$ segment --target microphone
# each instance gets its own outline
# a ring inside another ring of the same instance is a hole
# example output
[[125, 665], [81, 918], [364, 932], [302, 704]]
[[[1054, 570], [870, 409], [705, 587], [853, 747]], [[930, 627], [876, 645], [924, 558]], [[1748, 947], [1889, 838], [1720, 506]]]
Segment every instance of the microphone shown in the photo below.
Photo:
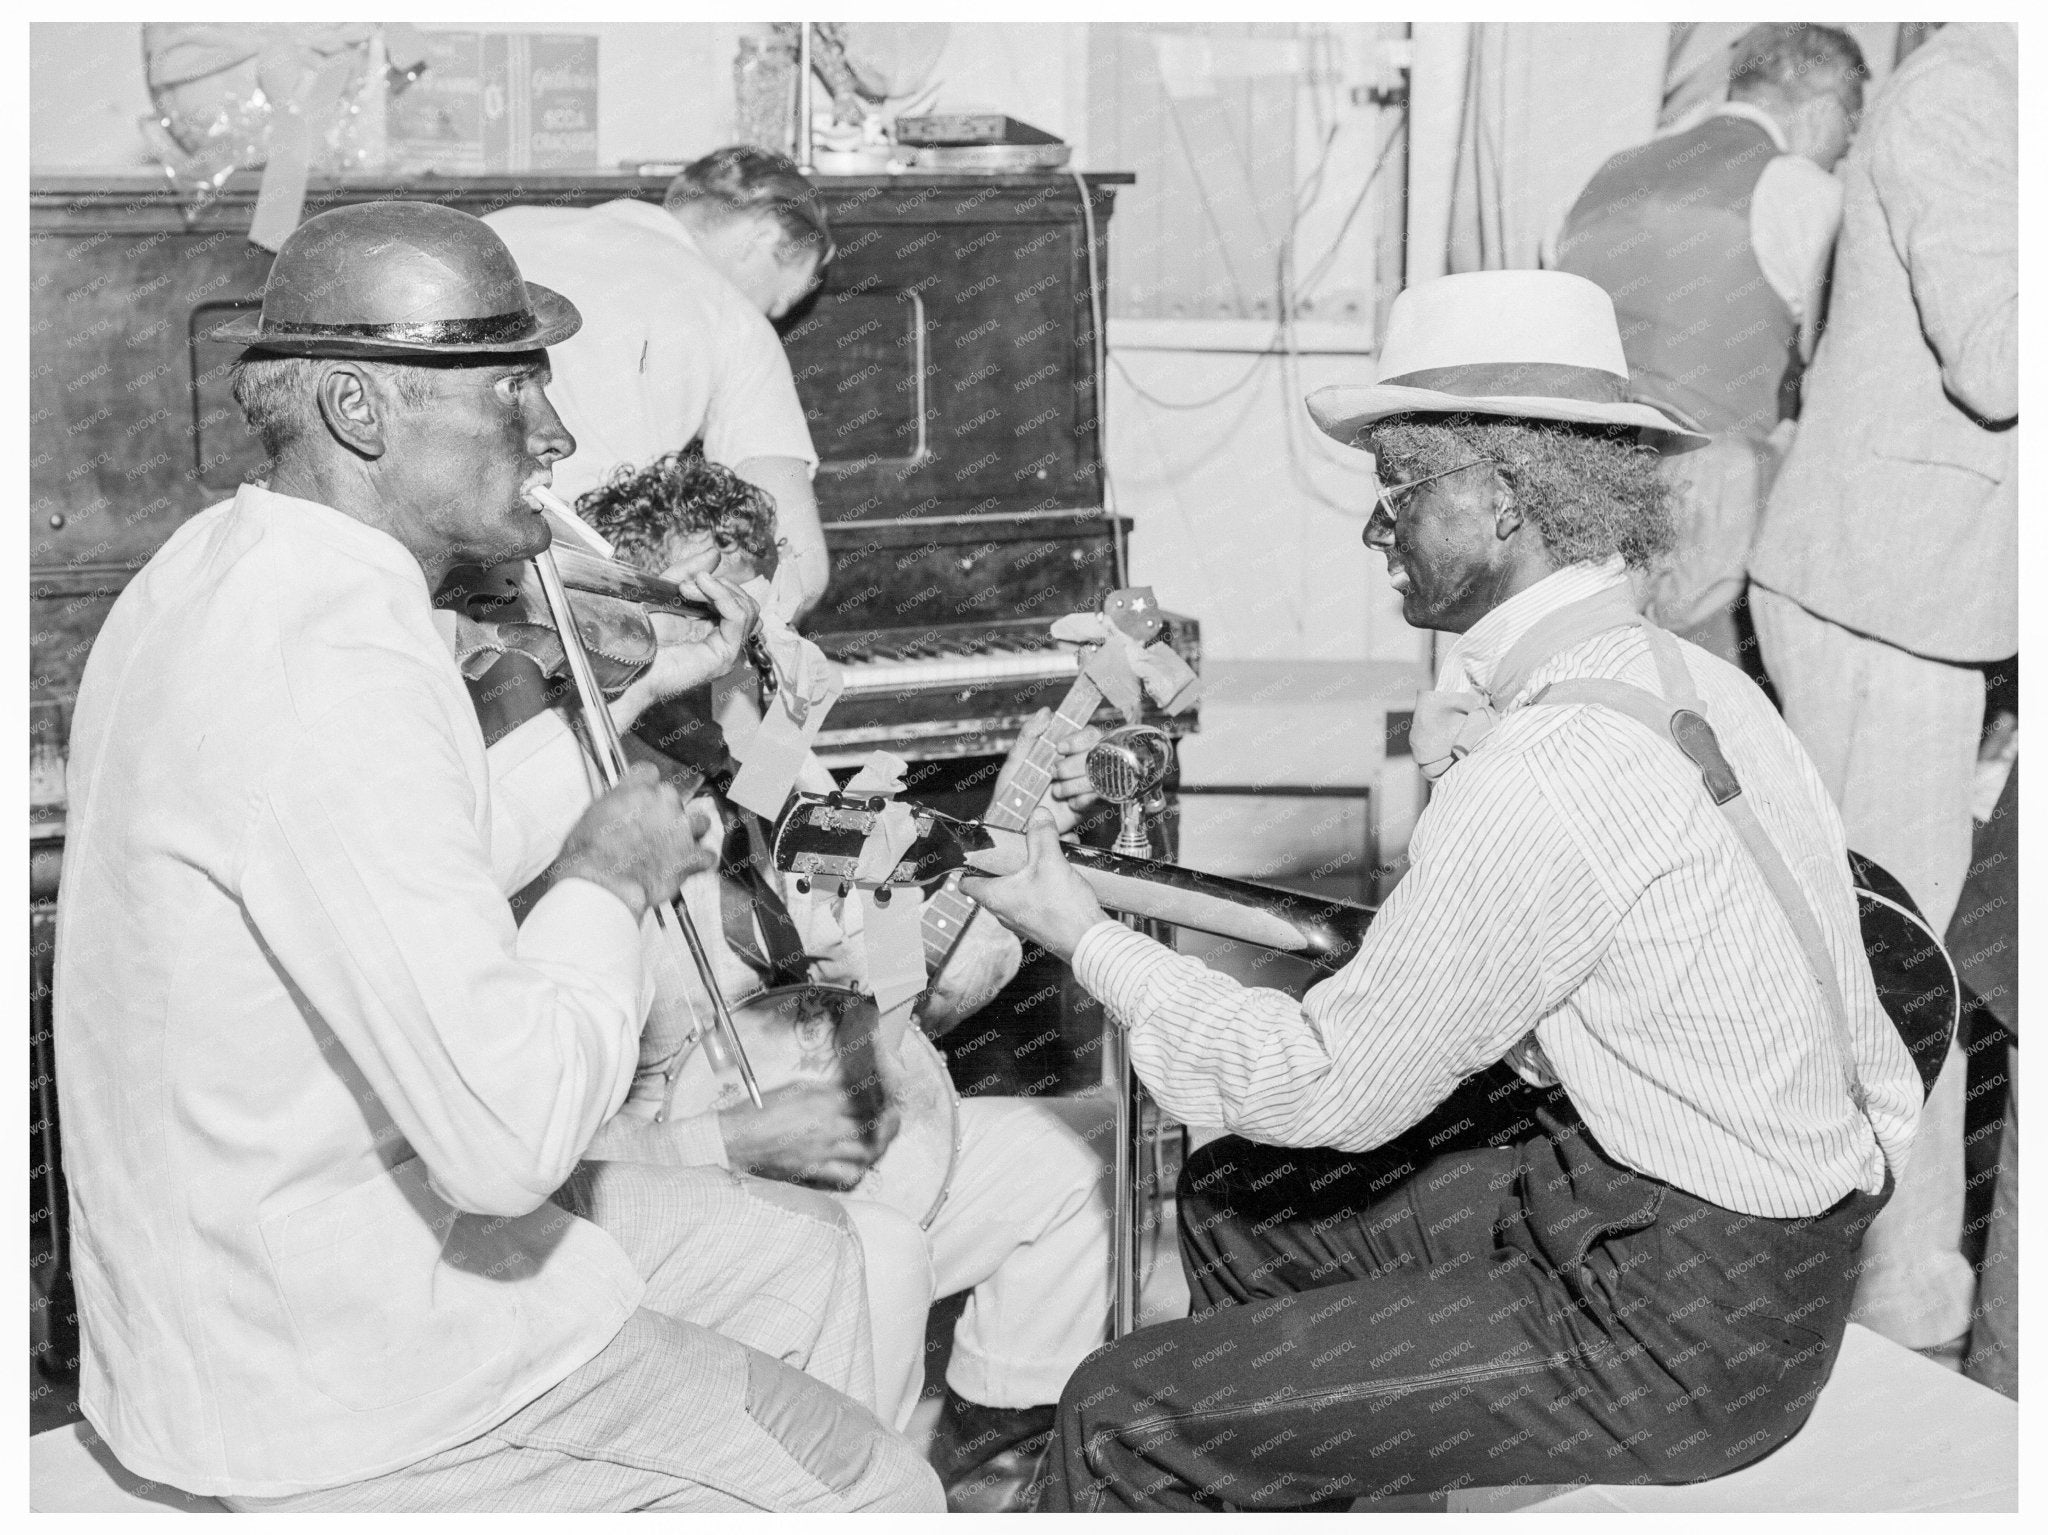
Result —
[[1122, 808], [1122, 825], [1113, 852], [1143, 857], [1151, 857], [1151, 843], [1144, 816], [1163, 807], [1164, 797], [1159, 790], [1172, 764], [1171, 738], [1161, 729], [1148, 725], [1126, 725], [1110, 731], [1088, 753], [1085, 765], [1090, 784], [1101, 798]]

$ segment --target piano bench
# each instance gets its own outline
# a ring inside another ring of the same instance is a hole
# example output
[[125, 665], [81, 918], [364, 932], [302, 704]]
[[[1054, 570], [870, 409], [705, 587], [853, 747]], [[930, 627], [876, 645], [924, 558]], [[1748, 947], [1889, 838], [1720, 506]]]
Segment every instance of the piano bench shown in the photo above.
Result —
[[1585, 1485], [1562, 1487], [1465, 1488], [1449, 1494], [1446, 1511], [1708, 1513], [2018, 1511], [2018, 1404], [1858, 1325], [1850, 1324], [1831, 1376], [1804, 1427], [1773, 1454], [1728, 1475], [1702, 1482], [1673, 1486]]
[[29, 1506], [31, 1512], [227, 1512], [225, 1506], [211, 1497], [193, 1494], [139, 1477], [125, 1468], [89, 1423], [79, 1421], [31, 1436]]

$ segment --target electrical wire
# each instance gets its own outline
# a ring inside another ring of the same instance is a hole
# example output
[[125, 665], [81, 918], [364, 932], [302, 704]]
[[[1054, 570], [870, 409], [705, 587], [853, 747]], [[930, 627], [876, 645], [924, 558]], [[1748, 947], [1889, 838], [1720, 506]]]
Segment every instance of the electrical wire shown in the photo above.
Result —
[[1104, 510], [1112, 520], [1116, 514], [1108, 459], [1106, 422], [1108, 349], [1103, 296], [1103, 285], [1097, 246], [1098, 235], [1090, 190], [1082, 173], [1070, 165], [1068, 171], [1076, 186], [1080, 200], [1086, 248], [1090, 312], [1095, 366], [1095, 421]]
[[1392, 130], [1344, 217], [1334, 239], [1300, 286], [1302, 292], [1312, 291], [1338, 255], [1356, 217], [1386, 164], [1395, 144], [1405, 136], [1406, 116], [1405, 111]]
[[[1120, 357], [1111, 360], [1135, 393], [1148, 402], [1163, 409], [1181, 411], [1203, 409], [1221, 402], [1250, 384], [1260, 371], [1266, 359], [1280, 354], [1270, 343], [1252, 356], [1253, 360], [1243, 375], [1214, 394], [1194, 401], [1172, 401], [1153, 394], [1139, 382]], [[1273, 339], [1278, 339], [1279, 331], [1277, 325]]]
[[[1341, 250], [1351, 226], [1389, 160], [1396, 144], [1406, 135], [1405, 111], [1391, 130], [1352, 201], [1336, 235], [1307, 280], [1296, 279], [1294, 261], [1298, 221], [1277, 254], [1275, 279], [1282, 302], [1282, 399], [1297, 399], [1305, 393], [1301, 379], [1300, 352], [1295, 328], [1301, 293], [1311, 291]], [[1283, 432], [1288, 448], [1290, 476], [1299, 489], [1325, 507], [1355, 516], [1360, 512], [1356, 503], [1334, 499], [1314, 478], [1308, 466], [1311, 458], [1355, 472], [1357, 465], [1335, 453], [1318, 432], [1306, 431], [1296, 411], [1283, 409]]]
[[[1341, 456], [1284, 403], [1303, 394], [1297, 314], [1303, 295], [1314, 291], [1338, 259], [1357, 219], [1395, 151], [1406, 139], [1409, 113], [1403, 109], [1392, 126], [1330, 240], [1303, 277], [1295, 260], [1302, 222], [1321, 197], [1343, 121], [1333, 98], [1326, 118], [1320, 99], [1312, 103], [1321, 137], [1315, 161], [1292, 197], [1287, 231], [1278, 243], [1274, 277], [1277, 317], [1273, 333], [1239, 376], [1217, 391], [1195, 400], [1171, 400], [1146, 389], [1123, 359], [1109, 357], [1097, 290], [1092, 210], [1084, 192], [1084, 214], [1088, 219], [1091, 293], [1098, 343], [1098, 376], [1106, 386], [1108, 365], [1112, 361], [1127, 385], [1141, 400], [1166, 411], [1185, 412], [1210, 408], [1255, 384], [1270, 357], [1279, 357], [1282, 389], [1282, 427], [1291, 478], [1302, 492], [1324, 507], [1357, 516], [1356, 500], [1339, 500], [1314, 480], [1310, 465], [1317, 460], [1356, 473], [1356, 463]], [[1175, 125], [1209, 227], [1217, 234], [1227, 271], [1242, 303], [1244, 291], [1199, 170], [1195, 166], [1176, 110]], [[1326, 26], [1308, 38], [1312, 50], [1319, 42], [1327, 53], [1332, 39]], [[1100, 424], [1103, 388], [1098, 390], [1098, 428]], [[1109, 469], [1104, 455], [1105, 495]]]

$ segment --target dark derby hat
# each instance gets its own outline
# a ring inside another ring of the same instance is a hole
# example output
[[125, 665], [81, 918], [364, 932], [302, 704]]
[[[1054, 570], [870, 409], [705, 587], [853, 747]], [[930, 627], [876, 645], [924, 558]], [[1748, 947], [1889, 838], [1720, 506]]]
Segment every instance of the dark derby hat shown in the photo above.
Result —
[[295, 230], [274, 259], [258, 313], [240, 315], [209, 332], [210, 339], [289, 355], [363, 357], [488, 355], [538, 350], [565, 340], [580, 328], [581, 315], [567, 297], [523, 280], [512, 254], [494, 230], [470, 214], [427, 201], [382, 201], [345, 206], [314, 216]]

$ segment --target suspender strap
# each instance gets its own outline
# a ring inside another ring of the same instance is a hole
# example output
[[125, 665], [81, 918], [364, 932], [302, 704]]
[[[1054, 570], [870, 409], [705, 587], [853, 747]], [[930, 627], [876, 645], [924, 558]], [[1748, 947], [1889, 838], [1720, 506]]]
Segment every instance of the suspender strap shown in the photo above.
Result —
[[1536, 622], [1508, 651], [1492, 672], [1487, 691], [1496, 708], [1506, 709], [1531, 673], [1550, 659], [1585, 640], [1613, 629], [1640, 625], [1648, 627], [1630, 604], [1625, 587], [1609, 587], [1553, 612]]
[[1665, 630], [1644, 624], [1667, 694], [1680, 700], [1676, 706], [1639, 687], [1609, 679], [1567, 679], [1547, 686], [1531, 701], [1533, 705], [1608, 707], [1638, 721], [1654, 734], [1673, 743], [1700, 770], [1704, 786], [1750, 854], [1801, 947], [1831, 1024], [1847, 1090], [1859, 1112], [1866, 1112], [1867, 1093], [1857, 1072], [1840, 983], [1813, 909], [1774, 843], [1746, 799], [1709, 723], [1696, 706], [1699, 702], [1677, 646]]
[[772, 875], [767, 838], [759, 817], [719, 796], [714, 797], [725, 832], [719, 872], [719, 902], [722, 931], [730, 948], [772, 987], [796, 983], [807, 977], [809, 960]]

